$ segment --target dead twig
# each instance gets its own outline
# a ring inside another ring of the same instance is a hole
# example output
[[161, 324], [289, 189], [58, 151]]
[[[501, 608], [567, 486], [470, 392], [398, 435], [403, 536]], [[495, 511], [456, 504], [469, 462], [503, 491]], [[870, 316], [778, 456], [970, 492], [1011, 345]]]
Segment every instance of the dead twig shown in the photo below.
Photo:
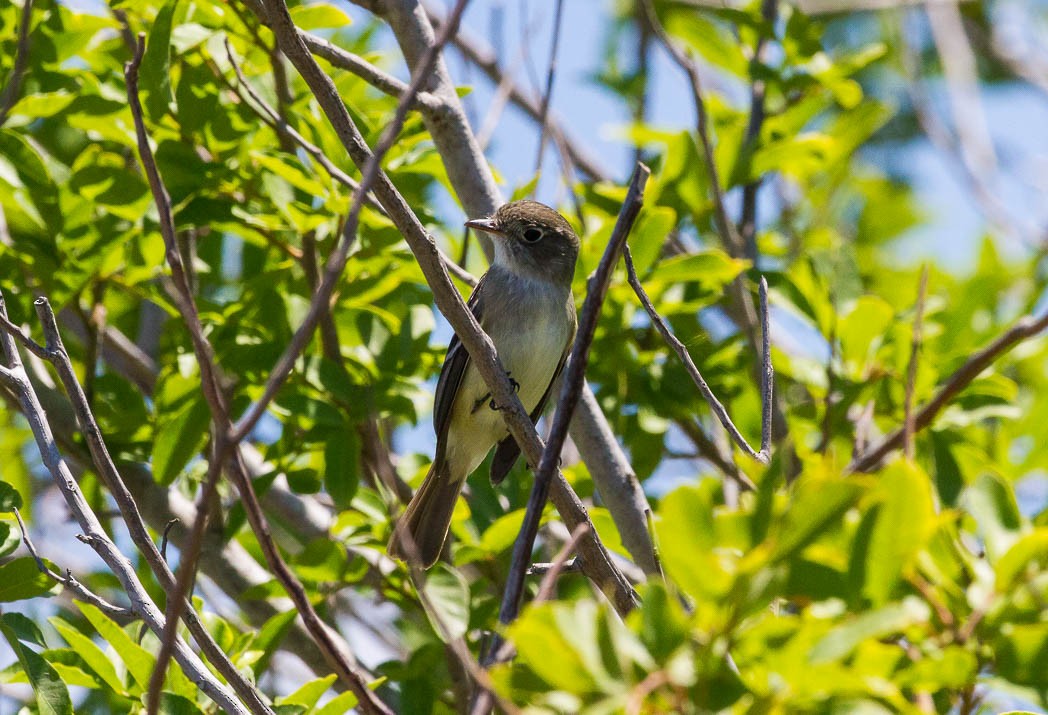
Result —
[[[109, 538], [85, 498], [58, 448], [46, 416], [23, 365], [12, 335], [5, 327], [11, 322], [4, 320], [4, 329], [0, 334], [0, 349], [3, 359], [0, 368], [0, 380], [16, 395], [33, 434], [44, 465], [52, 477], [83, 532], [78, 538], [92, 547], [116, 576], [130, 599], [132, 612], [143, 619], [158, 636], [163, 632], [164, 618], [127, 559]], [[207, 696], [228, 712], [245, 715], [250, 712], [272, 712], [264, 708], [257, 710], [248, 710], [227, 687], [218, 680], [182, 639], [177, 639], [174, 649], [175, 658], [187, 674]], [[0, 294], [0, 314], [6, 319], [6, 309]]]
[[[761, 385], [762, 395], [762, 434], [760, 451], [753, 450], [734, 424], [723, 405], [709, 387], [691, 357], [686, 347], [672, 332], [664, 320], [655, 309], [638, 278], [628, 247], [625, 252], [628, 281], [658, 332], [679, 357], [712, 411], [736, 444], [750, 457], [764, 465], [770, 462], [770, 439], [772, 386], [774, 374], [770, 359], [770, 343], [767, 316], [767, 284], [762, 278], [760, 286], [763, 332], [763, 380]], [[744, 489], [754, 489], [753, 483], [741, 473], [726, 472], [737, 480]]]
[[53, 570], [39, 555], [31, 539], [27, 528], [21, 516], [19, 509], [15, 508], [14, 512], [22, 537], [23, 542], [40, 571], [74, 593], [81, 600], [92, 604], [112, 619], [122, 623], [127, 623], [136, 617], [130, 609], [120, 607], [112, 604], [88, 589], [73, 576], [71, 571], [67, 569], [64, 576]]
[[538, 121], [539, 127], [539, 144], [536, 160], [535, 175], [540, 177], [547, 138], [547, 123], [557, 65], [557, 54], [559, 46], [563, 12], [563, 0], [556, 0], [554, 13], [552, 37], [547, 71], [545, 88], [542, 97]]

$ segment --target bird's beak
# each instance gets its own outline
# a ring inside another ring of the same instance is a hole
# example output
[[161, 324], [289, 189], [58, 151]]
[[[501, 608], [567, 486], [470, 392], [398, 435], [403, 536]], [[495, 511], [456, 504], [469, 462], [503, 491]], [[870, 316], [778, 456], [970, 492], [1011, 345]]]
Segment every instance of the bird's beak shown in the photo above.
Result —
[[465, 222], [465, 226], [483, 232], [500, 236], [504, 236], [506, 234], [492, 218], [485, 218], [483, 219], [471, 219]]

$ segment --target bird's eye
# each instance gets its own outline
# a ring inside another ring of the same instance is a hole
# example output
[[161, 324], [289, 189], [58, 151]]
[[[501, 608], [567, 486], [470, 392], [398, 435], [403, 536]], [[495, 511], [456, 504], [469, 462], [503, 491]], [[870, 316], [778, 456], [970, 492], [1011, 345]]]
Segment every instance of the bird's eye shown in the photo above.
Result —
[[529, 243], [534, 243], [540, 240], [544, 236], [544, 232], [540, 229], [535, 227], [530, 227], [525, 230], [523, 234], [524, 239]]

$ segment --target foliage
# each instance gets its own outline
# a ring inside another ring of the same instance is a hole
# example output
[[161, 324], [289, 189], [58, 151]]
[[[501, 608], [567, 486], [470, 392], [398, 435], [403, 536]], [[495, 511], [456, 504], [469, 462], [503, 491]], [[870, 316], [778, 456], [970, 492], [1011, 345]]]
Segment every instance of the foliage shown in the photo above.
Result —
[[[775, 322], [774, 364], [788, 433], [769, 468], [733, 455], [757, 489], [734, 498], [701, 436], [716, 424], [686, 372], [654, 331], [625, 280], [615, 280], [604, 306], [587, 375], [605, 415], [650, 494], [665, 579], [640, 584], [641, 606], [623, 619], [579, 575], [562, 575], [552, 601], [530, 604], [506, 631], [518, 657], [491, 672], [501, 698], [538, 712], [867, 711], [974, 710], [1006, 696], [1030, 707], [1048, 708], [1048, 518], [1043, 496], [1048, 457], [1048, 347], [1042, 338], [1024, 343], [980, 375], [916, 437], [914, 459], [895, 455], [871, 475], [848, 473], [860, 436], [886, 434], [903, 424], [920, 267], [900, 257], [899, 246], [925, 215], [905, 177], [885, 174], [863, 149], [891, 151], [917, 135], [912, 108], [884, 98], [904, 59], [889, 30], [854, 15], [811, 17], [784, 5], [771, 23], [756, 2], [722, 11], [660, 1], [659, 19], [716, 80], [704, 86], [720, 182], [731, 197], [762, 181], [757, 262], [730, 254], [717, 236], [711, 179], [693, 126], [658, 126], [639, 115], [622, 133], [654, 169], [631, 245], [642, 282], [744, 434], [760, 433], [760, 396], [747, 337], [730, 322], [731, 282], [768, 277]], [[107, 9], [37, 0], [24, 86], [0, 131], [0, 283], [10, 318], [42, 342], [31, 300], [43, 293], [60, 312], [63, 334], [109, 448], [127, 479], [144, 472], [152, 492], [135, 491], [158, 542], [169, 514], [145, 493], [192, 500], [207, 470], [211, 420], [190, 338], [173, 300], [155, 204], [141, 170], [122, 72], [135, 32], [148, 33], [141, 81], [147, 125], [192, 277], [193, 293], [238, 415], [261, 394], [270, 370], [306, 313], [320, 267], [340, 235], [351, 192], [272, 125], [238, 84], [224, 42], [261, 96], [347, 175], [359, 177], [310, 91], [273, 49], [273, 35], [241, 2], [113, 2]], [[368, 205], [330, 314], [251, 439], [261, 465], [254, 477], [286, 557], [327, 623], [352, 626], [379, 694], [399, 712], [450, 712], [467, 700], [466, 675], [447, 641], [463, 637], [475, 657], [492, 627], [530, 484], [524, 464], [496, 491], [479, 471], [453, 517], [451, 559], [426, 575], [427, 612], [406, 569], [382, 559], [399, 501], [374, 464], [392, 447], [397, 477], [416, 487], [428, 467], [431, 393], [446, 342], [420, 269], [388, 218]], [[126, 712], [141, 707], [159, 641], [136, 620], [119, 624], [90, 604], [53, 597], [58, 589], [19, 548], [14, 508], [22, 509], [51, 559], [66, 556], [41, 513], [52, 488], [17, 402], [5, 392], [0, 408], [0, 629], [14, 654], [0, 675], [42, 713], [76, 712]], [[217, 643], [284, 713], [341, 714], [356, 703], [310, 655], [277, 580], [258, 576], [259, 547], [232, 489], [223, 484], [219, 546], [252, 564], [253, 583], [202, 567], [207, 580], [228, 597], [195, 602]], [[957, 275], [932, 264], [912, 400], [925, 405], [958, 367], [1021, 316], [1044, 308], [1042, 256], [1007, 252], [988, 234], [972, 269]], [[448, 255], [462, 255], [464, 246], [453, 183], [418, 113], [412, 113], [383, 167]], [[373, 19], [325, 2], [294, 5], [297, 24], [381, 65], [394, 65]], [[579, 301], [610, 234], [625, 189], [606, 182], [580, 181], [581, 218], [565, 211], [585, 238], [575, 283]], [[610, 48], [595, 79], [635, 110], [652, 83], [615, 49], [638, 36], [638, 7], [624, 1], [606, 21]], [[64, 451], [96, 513], [111, 514], [111, 503], [52, 378], [38, 365], [35, 380]], [[397, 102], [350, 73], [324, 65], [371, 146], [391, 119]], [[163, 712], [205, 712], [214, 706], [173, 662], [164, 687]], [[0, 78], [12, 74], [21, 6], [0, 4]], [[111, 601], [127, 603], [113, 575], [92, 561], [76, 577]], [[748, 136], [748, 88], [758, 79], [766, 89], [767, 116], [755, 137]], [[586, 465], [565, 463], [564, 472], [583, 499], [600, 501]], [[595, 505], [592, 517], [607, 547], [628, 557], [607, 511]], [[274, 656], [283, 648], [302, 656], [312, 673], [298, 678]], [[549, 528], [535, 560], [549, 560], [561, 545], [557, 528]], [[137, 553], [128, 555], [159, 603], [163, 592]], [[486, 261], [472, 249], [466, 267], [479, 275]], [[119, 356], [117, 333], [141, 348]], [[762, 62], [753, 57], [761, 40], [776, 47]]]

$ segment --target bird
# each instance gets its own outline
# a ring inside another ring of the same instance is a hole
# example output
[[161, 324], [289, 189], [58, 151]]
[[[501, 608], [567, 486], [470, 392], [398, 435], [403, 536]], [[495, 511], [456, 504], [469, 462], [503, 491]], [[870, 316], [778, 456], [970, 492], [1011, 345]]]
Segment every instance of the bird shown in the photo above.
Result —
[[[502, 205], [489, 218], [471, 219], [464, 225], [493, 236], [494, 260], [473, 291], [467, 305], [493, 343], [512, 385], [533, 421], [538, 421], [571, 350], [578, 324], [571, 286], [581, 241], [567, 220], [553, 208], [532, 200], [519, 200]], [[491, 482], [499, 485], [519, 458], [519, 449], [480, 374], [456, 334], [450, 342], [435, 391], [433, 421], [437, 442], [431, 468], [394, 528], [387, 550], [388, 555], [428, 569], [438, 560], [447, 537], [454, 507], [465, 481], [496, 447], [491, 467]]]

